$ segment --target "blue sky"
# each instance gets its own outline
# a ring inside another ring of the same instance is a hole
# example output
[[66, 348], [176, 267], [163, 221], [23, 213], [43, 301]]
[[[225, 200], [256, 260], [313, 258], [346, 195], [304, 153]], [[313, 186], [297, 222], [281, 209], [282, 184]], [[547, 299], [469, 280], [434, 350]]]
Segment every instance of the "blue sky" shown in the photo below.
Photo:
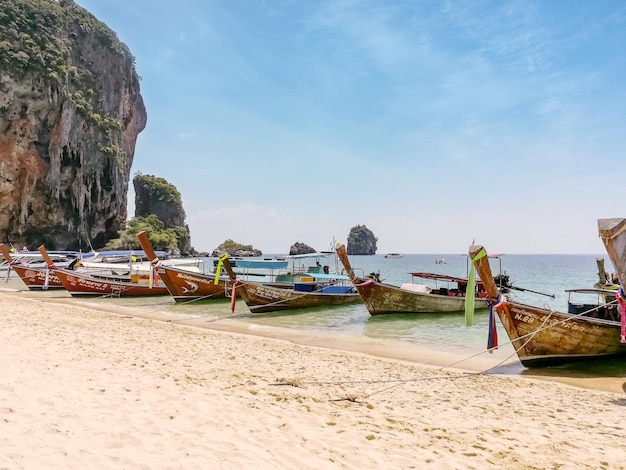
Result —
[[[603, 253], [603, 246], [597, 235], [597, 218], [625, 216], [623, 172], [626, 138], [626, 3], [618, 0], [485, 1], [251, 0], [76, 0], [113, 30], [134, 54], [149, 124], [138, 138], [132, 171], [166, 178], [181, 191], [194, 248], [210, 252], [226, 239], [252, 245], [266, 253], [285, 253], [294, 242], [304, 242], [319, 250], [327, 249], [333, 237], [345, 242], [351, 226], [365, 225], [378, 237], [378, 252], [431, 253], [464, 253], [473, 239], [493, 251], [512, 253]], [[129, 214], [134, 215], [134, 194], [129, 192]]]

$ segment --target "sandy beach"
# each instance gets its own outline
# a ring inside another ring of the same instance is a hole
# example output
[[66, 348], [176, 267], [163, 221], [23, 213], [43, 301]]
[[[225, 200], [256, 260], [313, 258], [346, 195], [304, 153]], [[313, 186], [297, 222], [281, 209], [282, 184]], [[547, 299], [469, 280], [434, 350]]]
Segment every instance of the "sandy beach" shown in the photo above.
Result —
[[71, 299], [51, 301], [25, 292], [0, 292], [2, 354], [0, 358], [0, 469], [70, 469], [99, 468], [134, 469], [383, 468], [486, 469], [613, 469], [626, 468], [626, 396], [623, 391], [594, 390], [535, 378], [450, 371], [411, 362], [294, 343], [290, 341], [179, 324], [134, 316], [131, 311], [93, 309]]

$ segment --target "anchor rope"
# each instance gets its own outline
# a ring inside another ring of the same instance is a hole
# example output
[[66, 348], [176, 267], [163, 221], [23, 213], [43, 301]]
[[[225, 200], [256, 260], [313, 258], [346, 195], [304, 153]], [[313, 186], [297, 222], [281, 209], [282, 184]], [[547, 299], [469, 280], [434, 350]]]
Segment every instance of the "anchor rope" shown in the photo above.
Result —
[[[364, 396], [366, 398], [382, 393], [407, 383], [434, 379], [453, 380], [475, 376], [488, 375], [490, 371], [500, 366], [516, 355], [536, 334], [560, 324], [588, 314], [605, 306], [615, 303], [617, 301], [612, 301], [605, 304], [577, 314], [546, 326], [546, 322], [558, 311], [550, 309], [550, 313], [543, 321], [540, 327], [532, 332], [518, 337], [514, 341], [518, 341], [522, 339], [527, 339], [520, 347], [514, 348], [514, 352], [495, 365], [481, 371], [475, 372], [462, 372], [457, 375], [439, 376], [431, 376], [413, 377], [405, 379], [389, 379], [385, 380], [377, 379], [370, 380], [336, 381], [306, 381], [301, 383], [308, 385], [336, 385], [359, 384], [392, 383], [394, 384], [381, 390], [375, 391]], [[437, 371], [443, 371], [474, 358], [490, 352], [490, 350], [484, 350], [477, 353], [436, 368]], [[272, 383], [268, 385], [291, 385], [288, 383]], [[507, 341], [503, 345], [513, 345], [513, 341]]]

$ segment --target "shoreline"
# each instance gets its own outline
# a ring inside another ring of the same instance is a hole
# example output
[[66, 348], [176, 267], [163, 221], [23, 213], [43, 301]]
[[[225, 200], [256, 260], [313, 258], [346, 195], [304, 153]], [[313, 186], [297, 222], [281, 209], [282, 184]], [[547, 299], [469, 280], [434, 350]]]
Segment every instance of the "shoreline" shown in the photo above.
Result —
[[304, 469], [419, 468], [430, 465], [436, 468], [623, 468], [626, 452], [622, 445], [626, 432], [622, 418], [626, 400], [621, 394], [585, 389], [528, 377], [458, 372], [363, 353], [298, 344], [294, 341], [188, 325], [130, 315], [132, 308], [96, 309], [69, 298], [49, 300], [43, 296], [1, 291], [0, 304], [4, 322], [0, 335], [5, 354], [0, 355], [1, 392], [0, 468], [112, 468], [300, 468]]
[[[5, 294], [14, 295], [27, 300], [34, 300], [55, 303], [68, 306], [77, 305], [89, 310], [94, 310], [110, 314], [157, 321], [195, 328], [232, 333], [276, 340], [299, 345], [361, 354], [377, 358], [401, 361], [422, 367], [469, 374], [500, 375], [556, 382], [576, 387], [619, 394], [626, 393], [626, 377], [606, 377], [581, 373], [569, 374], [557, 368], [527, 369], [519, 361], [514, 353], [503, 360], [494, 361], [491, 354], [485, 350], [469, 357], [406, 343], [395, 344], [370, 338], [356, 338], [334, 337], [310, 331], [301, 331], [266, 325], [261, 326], [242, 323], [236, 320], [237, 316], [208, 320], [204, 317], [184, 318], [173, 320], [170, 313], [162, 313], [158, 310], [144, 311], [144, 307], [111, 304], [107, 305], [94, 304], [88, 296], [81, 300], [70, 296], [48, 297], [46, 292], [0, 288], [0, 295]], [[64, 289], [59, 289], [57, 293], [64, 293]]]

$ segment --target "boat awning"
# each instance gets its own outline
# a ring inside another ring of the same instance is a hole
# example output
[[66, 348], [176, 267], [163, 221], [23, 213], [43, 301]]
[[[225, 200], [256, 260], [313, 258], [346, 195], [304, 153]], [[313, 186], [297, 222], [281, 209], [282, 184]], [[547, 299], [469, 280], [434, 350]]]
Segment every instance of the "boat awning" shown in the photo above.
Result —
[[289, 263], [285, 260], [250, 260], [236, 259], [234, 264], [237, 268], [258, 269], [280, 269], [287, 268]]
[[601, 289], [587, 288], [580, 288], [576, 289], [568, 289], [564, 292], [571, 293], [590, 294], [607, 295], [614, 296], [616, 295], [616, 291], [612, 290]]
[[318, 273], [311, 273], [307, 272], [302, 275], [306, 277], [311, 277], [319, 281], [342, 280], [349, 280], [349, 277], [345, 275], [334, 274]]
[[464, 277], [460, 277], [447, 275], [428, 272], [412, 272], [410, 276], [440, 281], [462, 282], [467, 283], [469, 278]]
[[286, 258], [291, 259], [297, 259], [318, 258], [325, 258], [329, 256], [329, 254], [325, 253], [316, 252], [314, 253], [310, 253], [294, 255], [290, 255], [286, 256]]

